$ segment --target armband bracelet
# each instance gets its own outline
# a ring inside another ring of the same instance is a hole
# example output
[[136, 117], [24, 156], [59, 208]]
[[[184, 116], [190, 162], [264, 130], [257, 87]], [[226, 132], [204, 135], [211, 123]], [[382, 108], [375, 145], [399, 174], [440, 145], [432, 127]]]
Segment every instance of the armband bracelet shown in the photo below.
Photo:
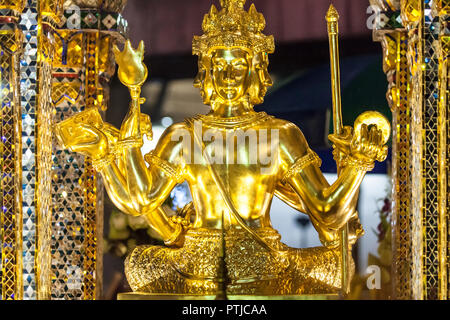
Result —
[[150, 165], [154, 165], [160, 169], [169, 177], [173, 179], [178, 183], [182, 183], [184, 180], [184, 175], [182, 171], [174, 169], [172, 165], [168, 162], [154, 155], [153, 152], [151, 152], [145, 155], [145, 159]]
[[308, 149], [308, 151], [306, 155], [300, 158], [293, 164], [285, 175], [282, 180], [282, 183], [285, 183], [293, 176], [298, 172], [309, 166], [313, 164], [319, 167], [321, 166], [322, 162], [315, 152], [310, 149]]
[[143, 144], [143, 142], [142, 138], [135, 139], [133, 138], [126, 138], [128, 139], [119, 140], [116, 145], [115, 147], [115, 151], [116, 153], [124, 150], [129, 148], [136, 147], [140, 148]]

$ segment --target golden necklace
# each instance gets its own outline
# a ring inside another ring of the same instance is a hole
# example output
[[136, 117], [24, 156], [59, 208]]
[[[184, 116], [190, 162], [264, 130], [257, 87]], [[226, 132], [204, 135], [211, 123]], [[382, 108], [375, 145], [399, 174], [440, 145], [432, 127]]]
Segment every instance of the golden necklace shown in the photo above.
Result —
[[192, 123], [196, 121], [201, 121], [203, 126], [209, 128], [217, 129], [234, 130], [244, 130], [250, 127], [255, 126], [274, 117], [268, 115], [264, 112], [258, 112], [245, 115], [225, 118], [216, 117], [209, 115], [198, 115], [192, 118], [186, 120]]

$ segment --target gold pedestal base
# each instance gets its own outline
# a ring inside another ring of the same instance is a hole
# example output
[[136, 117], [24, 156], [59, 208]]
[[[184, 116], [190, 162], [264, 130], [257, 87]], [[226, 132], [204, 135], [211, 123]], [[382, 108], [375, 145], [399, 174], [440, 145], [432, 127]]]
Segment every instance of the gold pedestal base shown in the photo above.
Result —
[[[117, 295], [117, 300], [216, 300], [217, 296], [213, 295], [195, 295], [165, 294], [157, 294], [147, 293], [131, 292], [129, 293], [121, 293]], [[228, 295], [226, 300], [336, 300], [340, 299], [340, 296], [336, 294], [318, 294], [316, 295]]]

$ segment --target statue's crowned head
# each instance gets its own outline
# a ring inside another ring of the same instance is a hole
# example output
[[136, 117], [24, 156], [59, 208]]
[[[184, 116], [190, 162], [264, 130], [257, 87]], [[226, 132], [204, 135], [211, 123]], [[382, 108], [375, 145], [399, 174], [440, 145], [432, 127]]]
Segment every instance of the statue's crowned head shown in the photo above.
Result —
[[220, 0], [221, 8], [219, 12], [213, 4], [208, 14], [205, 15], [202, 26], [204, 34], [200, 36], [194, 36], [193, 43], [193, 54], [199, 56], [199, 71], [194, 83], [195, 86], [200, 88], [204, 103], [213, 105], [215, 101], [227, 103], [235, 103], [245, 99], [252, 104], [262, 104], [267, 88], [273, 84], [267, 71], [268, 63], [268, 54], [274, 52], [274, 41], [273, 36], [267, 36], [262, 33], [265, 27], [265, 20], [263, 15], [256, 10], [253, 3], [247, 12], [244, 8], [245, 0]]

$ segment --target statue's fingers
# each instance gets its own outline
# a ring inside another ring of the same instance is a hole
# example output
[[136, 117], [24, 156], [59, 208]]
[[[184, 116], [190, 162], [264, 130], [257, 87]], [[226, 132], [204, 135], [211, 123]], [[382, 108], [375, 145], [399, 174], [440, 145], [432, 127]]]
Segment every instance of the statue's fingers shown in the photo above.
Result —
[[374, 145], [378, 148], [380, 146], [381, 142], [380, 133], [378, 129], [376, 128], [375, 127], [374, 134]]
[[379, 152], [377, 156], [377, 160], [380, 162], [384, 161], [387, 157], [388, 153], [388, 148], [387, 146], [383, 146], [383, 147], [380, 152]]
[[342, 137], [343, 136], [347, 138], [351, 138], [351, 137], [353, 133], [353, 128], [350, 126], [344, 126], [343, 129]]
[[370, 145], [372, 146], [376, 145], [377, 137], [376, 138], [377, 133], [377, 129], [376, 126], [372, 126], [370, 129], [369, 136]]
[[377, 139], [377, 145], [381, 146], [383, 141], [383, 135], [382, 130], [378, 130]]
[[368, 138], [368, 128], [366, 124], [362, 124], [361, 128], [361, 132], [360, 137], [361, 135], [361, 142], [366, 142]]
[[367, 142], [369, 146], [372, 144], [373, 138], [373, 127], [368, 128], [370, 127], [368, 127], [367, 132], [368, 130], [367, 135]]

